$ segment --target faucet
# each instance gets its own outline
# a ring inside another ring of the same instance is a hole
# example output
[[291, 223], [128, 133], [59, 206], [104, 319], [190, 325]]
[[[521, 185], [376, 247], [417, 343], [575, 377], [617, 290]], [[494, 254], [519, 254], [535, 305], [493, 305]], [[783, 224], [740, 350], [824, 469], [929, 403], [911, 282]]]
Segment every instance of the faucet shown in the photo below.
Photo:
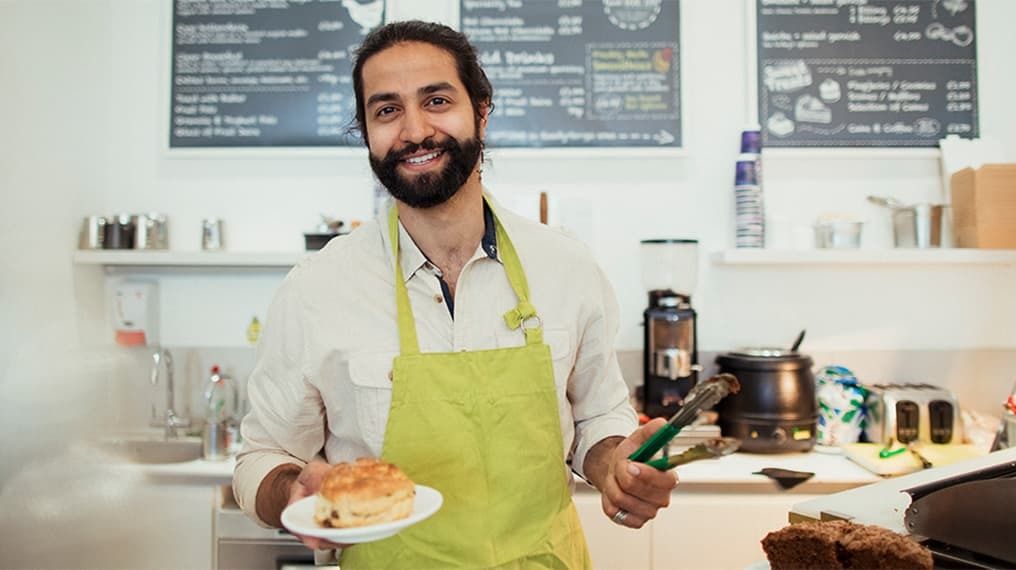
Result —
[[174, 381], [174, 371], [172, 353], [167, 349], [159, 349], [152, 355], [153, 363], [150, 373], [150, 382], [153, 387], [158, 385], [159, 377], [160, 361], [165, 360], [166, 376], [166, 410], [164, 418], [158, 420], [155, 404], [152, 404], [152, 427], [161, 427], [165, 429], [164, 436], [165, 440], [177, 438], [177, 428], [185, 428], [191, 426], [188, 418], [178, 415], [175, 410]]

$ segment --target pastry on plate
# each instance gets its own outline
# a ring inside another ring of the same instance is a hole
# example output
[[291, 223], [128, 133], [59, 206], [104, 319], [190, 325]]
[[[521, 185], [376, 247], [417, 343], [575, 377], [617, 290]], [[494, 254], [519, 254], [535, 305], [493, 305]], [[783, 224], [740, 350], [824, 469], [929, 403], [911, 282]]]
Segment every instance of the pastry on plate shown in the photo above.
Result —
[[415, 494], [415, 484], [396, 466], [379, 459], [361, 458], [351, 463], [340, 463], [333, 466], [325, 476], [318, 492], [314, 518], [319, 526], [331, 528], [349, 528], [365, 526], [404, 519], [412, 513]]

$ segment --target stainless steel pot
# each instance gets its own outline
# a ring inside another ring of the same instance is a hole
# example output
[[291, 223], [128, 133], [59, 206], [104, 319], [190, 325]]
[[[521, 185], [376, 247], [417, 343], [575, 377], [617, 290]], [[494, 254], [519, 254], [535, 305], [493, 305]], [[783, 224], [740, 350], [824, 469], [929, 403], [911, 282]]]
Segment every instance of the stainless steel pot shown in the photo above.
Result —
[[898, 248], [936, 248], [942, 246], [942, 235], [945, 216], [944, 211], [949, 206], [944, 204], [922, 203], [907, 205], [902, 203], [895, 199], [873, 196], [869, 196], [868, 200], [873, 203], [890, 208], [893, 225], [894, 246]]

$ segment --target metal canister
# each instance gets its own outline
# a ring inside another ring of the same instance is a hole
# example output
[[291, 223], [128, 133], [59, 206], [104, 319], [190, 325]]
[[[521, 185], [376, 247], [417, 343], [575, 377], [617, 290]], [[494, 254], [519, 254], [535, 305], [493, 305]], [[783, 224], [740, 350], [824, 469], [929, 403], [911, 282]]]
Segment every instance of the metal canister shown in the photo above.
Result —
[[165, 215], [155, 212], [151, 212], [146, 214], [139, 214], [136, 219], [135, 249], [168, 249], [168, 236], [167, 219]]
[[224, 248], [223, 220], [216, 218], [205, 218], [202, 223], [202, 249], [207, 250], [220, 250]]
[[88, 216], [83, 219], [82, 225], [79, 237], [79, 249], [90, 250], [99, 249], [103, 248], [106, 218], [102, 216]]
[[130, 214], [118, 214], [106, 219], [104, 229], [103, 249], [134, 249], [136, 223]]

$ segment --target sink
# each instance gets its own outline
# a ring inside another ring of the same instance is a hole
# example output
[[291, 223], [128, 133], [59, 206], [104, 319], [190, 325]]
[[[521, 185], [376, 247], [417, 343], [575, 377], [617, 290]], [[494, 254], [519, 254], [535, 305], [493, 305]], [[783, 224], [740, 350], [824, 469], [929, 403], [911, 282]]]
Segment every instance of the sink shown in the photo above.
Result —
[[168, 440], [154, 439], [147, 437], [124, 437], [122, 438], [111, 438], [100, 443], [100, 447], [110, 455], [122, 461], [141, 464], [161, 464], [186, 462], [200, 458], [202, 454], [202, 443], [200, 438], [187, 437]]

